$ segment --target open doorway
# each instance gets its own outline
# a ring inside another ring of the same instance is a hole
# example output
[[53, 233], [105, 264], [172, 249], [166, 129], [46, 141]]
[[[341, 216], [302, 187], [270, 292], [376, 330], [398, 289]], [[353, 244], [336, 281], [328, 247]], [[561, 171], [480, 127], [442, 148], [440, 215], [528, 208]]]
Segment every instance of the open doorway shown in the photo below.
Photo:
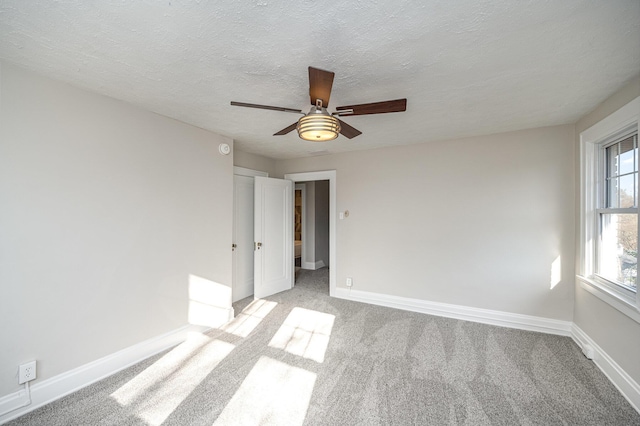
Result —
[[306, 184], [295, 184], [294, 209], [294, 282], [298, 280], [302, 267], [302, 261], [303, 255], [302, 251], [303, 247], [304, 225], [306, 225], [307, 220], [304, 216], [305, 211], [303, 209], [306, 203], [304, 201], [306, 198]]
[[[248, 171], [247, 176], [254, 178], [247, 181], [247, 187], [234, 184], [234, 239], [232, 244], [233, 258], [233, 301], [239, 300], [256, 293], [256, 275], [263, 276], [256, 273], [255, 263], [255, 249], [261, 247], [264, 242], [264, 234], [256, 241], [255, 228], [255, 211], [260, 209], [254, 206], [255, 194], [257, 186], [255, 179], [265, 179], [267, 174], [263, 172], [234, 167], [234, 173], [239, 176], [241, 171]], [[337, 267], [336, 258], [336, 170], [327, 171], [286, 174], [284, 180], [290, 181], [289, 189], [283, 192], [280, 190], [275, 192], [290, 194], [288, 203], [271, 202], [270, 205], [289, 206], [286, 211], [291, 213], [287, 221], [280, 221], [286, 229], [289, 236], [283, 240], [279, 238], [286, 247], [282, 251], [281, 261], [268, 260], [267, 265], [281, 265], [283, 270], [287, 270], [288, 288], [292, 288], [294, 283], [294, 263], [286, 260], [292, 258], [295, 251], [294, 247], [293, 203], [294, 187], [290, 184], [320, 181], [328, 181], [328, 205], [329, 233], [322, 236], [328, 239], [328, 262], [321, 257], [317, 260], [314, 253], [311, 265], [304, 265], [312, 269], [323, 265], [315, 262], [322, 260], [324, 265], [330, 266], [329, 271], [325, 268], [329, 276], [329, 294], [334, 297], [336, 286], [336, 271]], [[307, 259], [304, 246], [300, 247], [300, 267], [303, 268], [303, 259]], [[276, 240], [286, 233], [272, 230], [273, 235]], [[266, 246], [273, 247], [277, 245], [268, 244], [259, 252], [264, 256]], [[303, 224], [301, 235], [303, 242], [305, 229]], [[282, 181], [282, 179], [267, 179], [271, 181]], [[303, 211], [305, 206], [303, 201]]]
[[329, 180], [319, 180], [307, 182], [296, 183], [295, 187], [294, 208], [294, 264], [296, 281], [304, 271], [314, 271], [324, 268], [330, 269], [329, 226]]
[[[306, 271], [325, 271], [329, 278], [329, 294], [333, 295], [336, 284], [335, 227], [336, 213], [336, 171], [323, 171], [317, 172], [286, 174], [284, 178], [294, 182], [297, 196], [299, 194], [301, 203], [299, 207], [300, 221], [299, 228], [294, 223], [294, 235], [296, 239], [294, 243], [294, 253], [293, 266], [297, 273], [296, 278]], [[295, 216], [297, 207], [293, 207]], [[300, 232], [296, 237], [297, 228]]]

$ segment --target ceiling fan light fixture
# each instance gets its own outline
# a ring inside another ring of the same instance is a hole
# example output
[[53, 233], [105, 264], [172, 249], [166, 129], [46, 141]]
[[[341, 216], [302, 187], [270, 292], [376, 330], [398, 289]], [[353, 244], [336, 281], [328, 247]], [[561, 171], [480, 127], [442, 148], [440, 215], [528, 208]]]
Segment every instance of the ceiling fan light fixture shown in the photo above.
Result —
[[276, 106], [231, 101], [231, 105], [245, 107], [300, 114], [304, 115], [296, 122], [275, 133], [274, 136], [286, 135], [296, 129], [300, 138], [304, 140], [318, 142], [334, 140], [340, 134], [349, 139], [359, 136], [362, 132], [336, 117], [392, 113], [406, 111], [407, 98], [372, 103], [343, 106], [338, 106], [333, 114], [329, 114], [326, 109], [328, 105], [335, 74], [329, 71], [309, 67], [309, 95], [312, 107], [306, 115], [301, 110]]
[[299, 137], [304, 140], [318, 142], [329, 141], [337, 138], [341, 130], [340, 121], [327, 112], [325, 108], [312, 107], [310, 112], [299, 120], [296, 127]]

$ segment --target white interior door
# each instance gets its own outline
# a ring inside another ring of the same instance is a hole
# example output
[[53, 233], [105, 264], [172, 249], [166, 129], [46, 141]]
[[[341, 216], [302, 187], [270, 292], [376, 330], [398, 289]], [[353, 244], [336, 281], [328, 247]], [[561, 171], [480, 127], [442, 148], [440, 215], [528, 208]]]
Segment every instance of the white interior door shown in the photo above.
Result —
[[292, 288], [293, 284], [294, 269], [293, 258], [293, 181], [261, 177], [256, 177], [254, 184], [254, 237], [255, 241], [254, 264], [254, 298], [262, 298]]
[[234, 175], [234, 213], [233, 236], [233, 289], [232, 293], [234, 302], [252, 295], [254, 291], [254, 234], [253, 230], [254, 224], [254, 177]]

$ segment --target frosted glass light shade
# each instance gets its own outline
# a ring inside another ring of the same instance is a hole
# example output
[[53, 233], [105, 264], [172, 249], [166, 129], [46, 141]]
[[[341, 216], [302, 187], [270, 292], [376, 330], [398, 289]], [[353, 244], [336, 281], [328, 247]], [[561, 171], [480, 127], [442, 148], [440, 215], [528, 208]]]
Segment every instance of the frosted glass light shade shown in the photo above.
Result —
[[322, 108], [311, 112], [300, 119], [297, 125], [297, 129], [299, 137], [305, 140], [322, 142], [332, 140], [338, 137], [341, 129], [339, 121], [334, 117], [327, 113], [326, 109]]

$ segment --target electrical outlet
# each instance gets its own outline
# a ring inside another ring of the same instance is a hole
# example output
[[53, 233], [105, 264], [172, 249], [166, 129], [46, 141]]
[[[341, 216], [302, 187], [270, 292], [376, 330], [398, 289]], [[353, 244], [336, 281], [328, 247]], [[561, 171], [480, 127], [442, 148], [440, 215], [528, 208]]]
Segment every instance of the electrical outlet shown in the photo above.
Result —
[[352, 278], [348, 277], [346, 280], [346, 285], [347, 287], [351, 287], [353, 285], [353, 281]]
[[27, 363], [26, 363], [19, 366], [19, 385], [36, 379], [37, 375], [36, 365], [36, 361], [32, 361]]

